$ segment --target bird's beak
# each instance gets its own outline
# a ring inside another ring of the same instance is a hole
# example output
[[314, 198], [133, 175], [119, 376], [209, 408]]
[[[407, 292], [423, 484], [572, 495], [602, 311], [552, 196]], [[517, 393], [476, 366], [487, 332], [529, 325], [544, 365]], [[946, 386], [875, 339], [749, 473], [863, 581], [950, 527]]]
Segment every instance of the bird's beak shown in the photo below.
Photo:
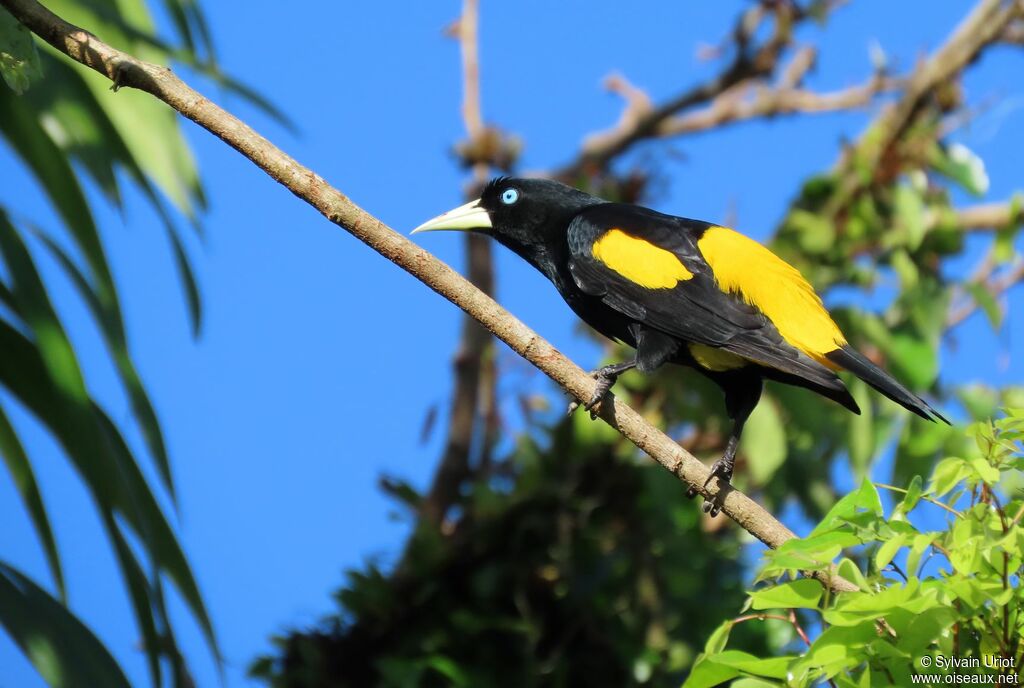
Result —
[[480, 204], [478, 199], [442, 214], [422, 224], [413, 230], [412, 234], [429, 231], [450, 230], [468, 231], [473, 230], [485, 230], [493, 228], [488, 212]]

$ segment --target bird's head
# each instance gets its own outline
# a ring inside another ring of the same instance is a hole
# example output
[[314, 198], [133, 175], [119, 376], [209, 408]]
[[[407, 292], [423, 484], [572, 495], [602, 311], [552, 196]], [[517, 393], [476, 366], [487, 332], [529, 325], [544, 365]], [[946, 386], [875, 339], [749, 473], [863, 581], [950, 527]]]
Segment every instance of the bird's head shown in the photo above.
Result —
[[547, 253], [565, 244], [567, 228], [570, 220], [585, 207], [604, 201], [554, 180], [498, 177], [489, 182], [478, 199], [442, 214], [420, 225], [412, 233], [442, 230], [474, 231], [489, 235], [532, 261], [538, 257], [538, 253]]

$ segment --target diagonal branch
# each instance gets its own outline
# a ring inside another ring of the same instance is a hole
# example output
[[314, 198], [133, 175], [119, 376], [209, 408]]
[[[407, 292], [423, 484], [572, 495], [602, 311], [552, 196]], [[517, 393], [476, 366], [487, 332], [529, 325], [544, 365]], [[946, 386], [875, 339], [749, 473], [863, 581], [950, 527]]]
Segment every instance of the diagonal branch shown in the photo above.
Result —
[[[596, 388], [594, 379], [457, 272], [359, 207], [348, 197], [269, 142], [249, 126], [188, 86], [167, 68], [143, 62], [104, 43], [90, 33], [68, 23], [34, 0], [0, 0], [0, 5], [6, 8], [18, 21], [61, 52], [112, 80], [114, 88], [129, 87], [148, 92], [225, 142], [310, 206], [463, 310], [581, 402], [589, 398]], [[702, 487], [709, 474], [708, 468], [627, 405], [609, 396], [609, 403], [602, 404], [600, 417], [683, 482], [694, 486], [708, 499], [720, 493], [716, 482], [710, 489]], [[796, 536], [764, 508], [739, 491], [727, 486], [722, 492], [723, 512], [767, 546], [777, 547]], [[855, 585], [833, 573], [816, 574], [823, 583], [838, 592], [858, 590]]]
[[[914, 122], [923, 105], [939, 86], [953, 79], [972, 63], [986, 46], [999, 38], [1000, 33], [1017, 17], [1024, 13], [1024, 2], [1020, 0], [982, 0], [971, 10], [945, 42], [916, 68], [904, 88], [900, 98], [885, 108], [870, 125], [857, 144], [846, 151], [836, 168], [847, 173], [825, 209], [825, 215], [835, 217], [866, 187], [883, 158], [894, 146], [902, 133]], [[867, 176], [862, 170], [869, 170], [873, 173]]]

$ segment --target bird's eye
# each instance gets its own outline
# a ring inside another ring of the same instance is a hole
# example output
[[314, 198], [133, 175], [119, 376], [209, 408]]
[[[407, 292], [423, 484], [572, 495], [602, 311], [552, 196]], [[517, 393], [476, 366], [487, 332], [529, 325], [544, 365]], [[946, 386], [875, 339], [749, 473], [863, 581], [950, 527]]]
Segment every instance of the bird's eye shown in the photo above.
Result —
[[502, 192], [501, 196], [501, 200], [503, 204], [509, 205], [514, 204], [519, 198], [519, 193], [516, 189], [512, 188], [508, 188]]

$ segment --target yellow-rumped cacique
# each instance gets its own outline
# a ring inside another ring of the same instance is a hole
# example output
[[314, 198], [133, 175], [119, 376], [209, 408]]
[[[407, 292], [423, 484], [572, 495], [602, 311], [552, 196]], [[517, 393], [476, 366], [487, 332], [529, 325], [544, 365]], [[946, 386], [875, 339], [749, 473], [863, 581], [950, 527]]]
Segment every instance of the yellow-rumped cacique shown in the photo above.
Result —
[[[705, 222], [663, 214], [641, 206], [608, 202], [553, 180], [499, 177], [487, 183], [480, 198], [430, 220], [412, 231], [459, 230], [485, 233], [518, 254], [547, 277], [574, 312], [595, 331], [636, 349], [633, 359], [603, 367], [593, 373], [599, 384], [585, 408], [594, 409], [622, 373], [633, 368], [649, 374], [668, 362], [694, 367], [722, 388], [732, 427], [724, 454], [712, 467], [711, 475], [727, 485], [732, 476], [737, 446], [744, 424], [760, 399], [764, 379], [807, 388], [859, 414], [861, 410], [835, 372], [847, 370], [887, 397], [925, 419], [947, 421], [926, 402], [848, 344], [819, 297], [800, 272], [759, 243], [731, 229]], [[704, 508], [716, 515], [721, 506], [709, 502]]]

